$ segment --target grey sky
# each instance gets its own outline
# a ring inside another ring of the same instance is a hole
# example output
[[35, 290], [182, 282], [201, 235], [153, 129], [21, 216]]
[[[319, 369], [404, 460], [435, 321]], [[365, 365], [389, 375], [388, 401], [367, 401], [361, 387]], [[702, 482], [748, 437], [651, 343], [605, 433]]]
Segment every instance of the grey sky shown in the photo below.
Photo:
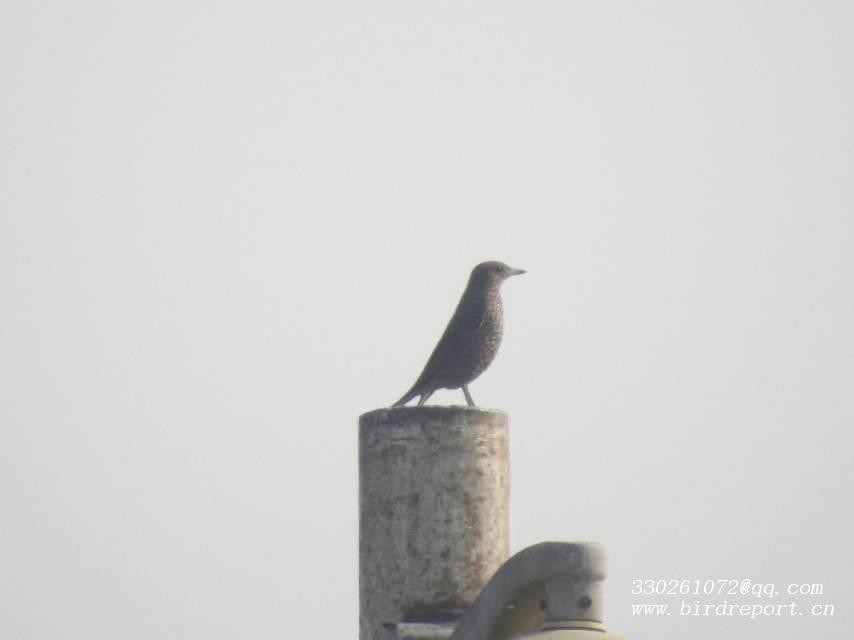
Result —
[[[395, 401], [414, 380], [453, 309], [474, 263], [497, 258], [529, 272], [505, 284], [506, 340], [492, 368], [470, 387], [477, 403], [506, 410], [511, 417], [513, 549], [544, 540], [599, 540], [609, 547], [608, 614], [609, 628], [630, 638], [805, 638], [851, 629], [854, 304], [852, 273], [854, 130], [854, 6], [847, 2], [219, 3], [5, 2], [0, 10], [0, 281], [4, 311], [0, 319], [0, 567], [0, 636], [18, 639], [279, 638], [300, 633], [353, 638], [356, 632], [356, 424], [358, 413]], [[630, 604], [659, 601], [630, 595], [632, 578], [824, 582], [826, 597], [801, 600], [836, 604], [834, 618], [643, 618], [631, 615]], [[461, 392], [440, 392], [430, 402], [463, 403]]]

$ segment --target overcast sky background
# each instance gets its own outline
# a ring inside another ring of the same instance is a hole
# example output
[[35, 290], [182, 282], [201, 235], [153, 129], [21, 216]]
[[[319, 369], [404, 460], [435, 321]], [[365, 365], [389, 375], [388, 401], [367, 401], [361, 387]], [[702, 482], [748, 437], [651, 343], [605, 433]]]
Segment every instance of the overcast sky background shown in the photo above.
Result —
[[[513, 550], [544, 540], [598, 540], [608, 548], [607, 624], [629, 638], [753, 639], [845, 636], [852, 625], [852, 427], [854, 423], [854, 194], [854, 6], [849, 2], [160, 2], [7, 2], [0, 7], [0, 278], [3, 308], [0, 337], [0, 637], [27, 640], [282, 638], [299, 635], [352, 638], [357, 634], [357, 416], [395, 401], [413, 382], [450, 315], [474, 263], [497, 258], [529, 272], [504, 284], [506, 340], [493, 367], [470, 387], [476, 402], [511, 414]], [[679, 601], [630, 595], [634, 578], [719, 579], [824, 583], [826, 595], [797, 600], [835, 604], [833, 618], [633, 618], [630, 604]], [[463, 403], [462, 393], [440, 392], [430, 402]]]

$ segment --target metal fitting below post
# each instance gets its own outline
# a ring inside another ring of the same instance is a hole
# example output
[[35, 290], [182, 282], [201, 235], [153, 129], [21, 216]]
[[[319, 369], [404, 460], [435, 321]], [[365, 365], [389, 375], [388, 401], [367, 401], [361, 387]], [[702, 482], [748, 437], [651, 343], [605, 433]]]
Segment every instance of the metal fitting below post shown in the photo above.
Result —
[[496, 573], [460, 621], [450, 640], [559, 640], [619, 640], [618, 636], [607, 634], [603, 622], [602, 583], [605, 577], [605, 556], [603, 547], [595, 543], [570, 543], [548, 542], [528, 547], [510, 558]]

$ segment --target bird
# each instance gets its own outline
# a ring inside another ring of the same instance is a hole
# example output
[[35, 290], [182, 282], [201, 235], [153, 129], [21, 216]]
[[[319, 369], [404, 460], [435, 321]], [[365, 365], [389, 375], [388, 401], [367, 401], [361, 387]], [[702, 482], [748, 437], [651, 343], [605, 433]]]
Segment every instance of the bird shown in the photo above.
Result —
[[409, 390], [392, 407], [401, 407], [419, 395], [418, 406], [422, 406], [436, 390], [444, 388], [453, 389], [462, 388], [468, 407], [475, 407], [468, 385], [486, 370], [493, 360], [500, 345], [503, 332], [503, 313], [499, 287], [509, 277], [526, 273], [523, 269], [512, 268], [500, 261], [487, 261], [475, 266], [455, 311], [419, 377]]

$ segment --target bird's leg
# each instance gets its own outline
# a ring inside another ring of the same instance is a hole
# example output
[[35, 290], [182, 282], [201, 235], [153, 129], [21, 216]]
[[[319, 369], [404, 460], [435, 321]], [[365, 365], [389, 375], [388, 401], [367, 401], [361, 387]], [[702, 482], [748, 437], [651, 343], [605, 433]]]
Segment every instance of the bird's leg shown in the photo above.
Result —
[[417, 406], [422, 406], [429, 398], [432, 395], [433, 391], [429, 391], [421, 395], [417, 404]]
[[463, 385], [462, 387], [467, 403], [469, 407], [474, 407], [476, 406], [468, 389], [468, 385]]

